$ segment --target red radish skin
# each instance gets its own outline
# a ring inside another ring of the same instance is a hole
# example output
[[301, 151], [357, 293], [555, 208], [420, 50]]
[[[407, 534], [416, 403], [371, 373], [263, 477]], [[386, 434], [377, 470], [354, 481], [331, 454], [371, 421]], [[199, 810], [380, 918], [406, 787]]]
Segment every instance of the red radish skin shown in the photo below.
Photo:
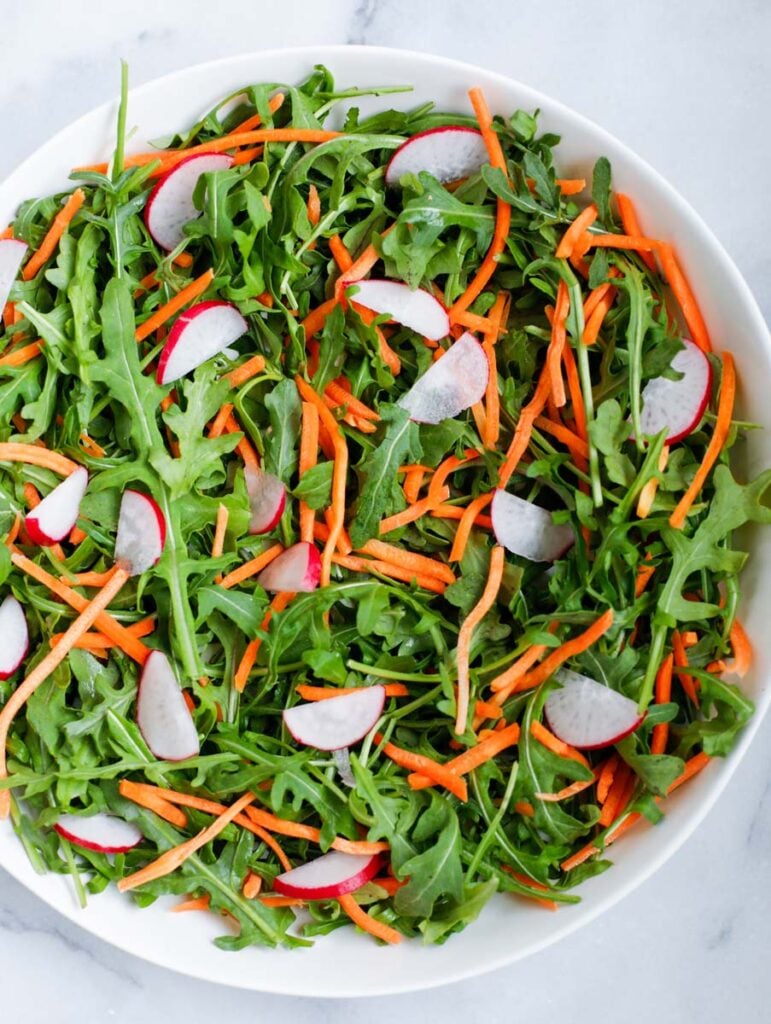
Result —
[[114, 854], [125, 853], [140, 844], [144, 836], [135, 825], [115, 816], [101, 812], [89, 817], [65, 814], [61, 815], [53, 826], [55, 831], [74, 845], [90, 850], [106, 854]]
[[168, 251], [175, 249], [184, 239], [184, 225], [201, 215], [193, 203], [193, 194], [202, 173], [229, 169], [233, 163], [233, 158], [224, 154], [197, 154], [184, 159], [159, 179], [148, 198], [144, 213], [144, 220], [150, 235], [159, 246]]
[[634, 701], [590, 678], [568, 669], [562, 669], [554, 675], [562, 686], [550, 693], [544, 705], [544, 712], [550, 728], [559, 739], [579, 749], [590, 750], [603, 748], [618, 742], [638, 728], [646, 716], [640, 714]]
[[563, 556], [574, 542], [575, 536], [572, 527], [566, 524], [555, 524], [551, 514], [548, 510], [499, 488], [495, 492], [491, 506], [491, 518], [496, 540], [510, 552], [533, 562], [553, 562]]
[[308, 542], [299, 542], [289, 548], [272, 561], [257, 578], [258, 584], [271, 593], [288, 592], [310, 592], [318, 588], [321, 572], [321, 559], [316, 546]]
[[137, 724], [148, 746], [155, 756], [162, 760], [179, 761], [196, 756], [200, 751], [200, 743], [193, 719], [169, 660], [162, 651], [151, 651], [145, 663], [139, 685], [137, 701]]
[[473, 335], [467, 332], [457, 340], [438, 361], [434, 362], [401, 399], [398, 404], [409, 411], [411, 419], [421, 423], [436, 424], [455, 417], [482, 399], [488, 382], [489, 368], [487, 358], [481, 345]]
[[376, 685], [366, 689], [353, 691], [347, 695], [344, 691], [338, 696], [321, 701], [297, 705], [283, 712], [283, 720], [294, 739], [303, 745], [329, 751], [346, 748], [361, 740], [376, 724], [382, 712], [385, 700], [385, 691], [382, 685]]
[[167, 385], [186, 375], [227, 348], [248, 330], [248, 323], [235, 306], [227, 302], [216, 300], [210, 300], [193, 305], [175, 321], [159, 358], [157, 370], [157, 382], [161, 385]]
[[131, 575], [139, 575], [156, 564], [160, 558], [165, 544], [166, 534], [166, 525], [165, 518], [159, 506], [151, 496], [128, 488], [122, 496], [115, 547], [115, 560], [129, 571]]
[[672, 380], [662, 376], [649, 380], [642, 392], [643, 406], [641, 416], [641, 424], [644, 435], [654, 436], [663, 430], [667, 431], [666, 444], [673, 445], [693, 432], [701, 421], [708, 403], [712, 386], [712, 366], [704, 352], [690, 340], [684, 339], [684, 347], [673, 358], [670, 368], [684, 375], [679, 380]]
[[88, 484], [88, 474], [85, 468], [79, 467], [49, 493], [25, 518], [25, 528], [31, 541], [42, 546], [51, 546], [66, 538], [77, 522], [80, 505]]
[[251, 516], [248, 531], [252, 535], [260, 535], [270, 532], [278, 525], [286, 507], [286, 487], [278, 477], [260, 469], [255, 470], [247, 467], [245, 471], [245, 482], [250, 505]]
[[16, 239], [1, 239], [0, 244], [0, 313], [8, 300], [8, 298], [12, 287], [28, 249], [26, 243]]
[[358, 890], [375, 876], [380, 866], [381, 859], [379, 855], [362, 855], [331, 851], [322, 856], [297, 867], [276, 877], [274, 884], [275, 891], [283, 895], [312, 900], [333, 899]]
[[348, 297], [354, 305], [362, 306], [377, 314], [389, 314], [393, 320], [406, 327], [431, 340], [438, 340], [447, 336], [450, 330], [449, 316], [445, 308], [429, 291], [421, 289], [414, 290], [400, 282], [383, 279], [366, 279], [351, 284], [357, 290]]
[[9, 593], [0, 605], [0, 680], [5, 680], [14, 674], [22, 663], [27, 653], [29, 645], [28, 629], [25, 615], [22, 606], [14, 596]]
[[394, 152], [386, 168], [385, 182], [388, 187], [398, 186], [403, 175], [410, 173], [416, 175], [422, 171], [427, 172], [442, 183], [452, 182], [478, 172], [483, 164], [489, 160], [482, 134], [474, 128], [461, 126], [442, 126], [418, 133], [407, 140]]

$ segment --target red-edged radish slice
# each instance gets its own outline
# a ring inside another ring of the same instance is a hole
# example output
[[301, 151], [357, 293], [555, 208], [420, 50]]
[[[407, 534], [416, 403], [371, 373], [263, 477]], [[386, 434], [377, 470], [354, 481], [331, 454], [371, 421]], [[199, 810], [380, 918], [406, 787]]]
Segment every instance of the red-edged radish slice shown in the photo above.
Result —
[[160, 558], [164, 547], [166, 535], [166, 525], [163, 513], [153, 498], [146, 494], [128, 488], [122, 495], [115, 548], [115, 560], [129, 571], [131, 575], [138, 575], [155, 565]]
[[234, 305], [223, 301], [211, 300], [193, 305], [175, 321], [159, 357], [157, 372], [157, 383], [166, 385], [184, 376], [228, 347], [248, 330], [247, 322]]
[[684, 347], [673, 358], [670, 368], [683, 375], [677, 381], [661, 376], [648, 381], [642, 392], [643, 406], [641, 413], [641, 426], [644, 434], [653, 436], [666, 428], [667, 434], [666, 443], [670, 445], [679, 441], [696, 429], [702, 418], [710, 396], [712, 381], [712, 368], [709, 360], [703, 351], [690, 340], [684, 339]]
[[573, 544], [575, 537], [572, 527], [567, 524], [555, 524], [549, 511], [502, 489], [496, 489], [491, 505], [491, 518], [496, 540], [509, 551], [519, 556], [535, 562], [552, 562], [561, 557]]
[[413, 290], [401, 282], [382, 279], [366, 279], [351, 284], [358, 290], [349, 297], [352, 304], [362, 306], [378, 314], [389, 314], [393, 320], [406, 327], [431, 340], [438, 340], [447, 336], [450, 330], [449, 318], [446, 309], [430, 292], [422, 289]]
[[58, 834], [75, 845], [90, 850], [106, 854], [115, 854], [124, 853], [136, 847], [143, 839], [141, 831], [133, 824], [113, 815], [100, 812], [89, 817], [67, 814], [60, 815], [53, 827]]
[[467, 332], [462, 335], [438, 361], [434, 362], [401, 399], [398, 404], [408, 410], [412, 420], [423, 423], [436, 424], [454, 417], [480, 400], [484, 395], [488, 380], [489, 370], [487, 358], [481, 345], [473, 335]]
[[0, 244], [0, 312], [5, 307], [12, 286], [17, 277], [20, 268], [28, 248], [27, 244], [20, 240], [14, 239], [1, 239]]
[[8, 594], [0, 606], [0, 680], [8, 679], [18, 668], [26, 655], [29, 644], [28, 627], [22, 606], [13, 595]]
[[362, 690], [357, 690], [321, 701], [297, 705], [283, 711], [283, 720], [292, 736], [304, 745], [330, 751], [348, 747], [362, 739], [374, 726], [382, 712], [385, 699], [385, 691], [382, 685], [375, 685]]
[[144, 220], [150, 235], [161, 248], [170, 251], [177, 247], [184, 239], [183, 225], [200, 215], [193, 202], [193, 195], [201, 174], [231, 168], [234, 158], [224, 154], [198, 154], [186, 158], [161, 177], [149, 195], [144, 213]]
[[153, 650], [145, 662], [139, 684], [137, 702], [137, 724], [148, 746], [155, 756], [162, 760], [179, 761], [196, 756], [200, 750], [199, 738], [189, 709], [169, 660], [162, 651]]
[[551, 692], [544, 705], [544, 712], [553, 733], [564, 742], [582, 749], [597, 749], [616, 743], [635, 730], [646, 716], [640, 714], [635, 701], [590, 678], [568, 669], [562, 669], [555, 674], [562, 687]]
[[286, 507], [286, 488], [282, 481], [274, 475], [259, 469], [246, 468], [245, 479], [251, 514], [249, 525], [249, 534], [260, 535], [271, 531], [277, 526]]
[[425, 170], [442, 183], [454, 181], [478, 172], [481, 166], [488, 161], [488, 155], [481, 133], [474, 128], [459, 126], [442, 126], [418, 133], [407, 140], [394, 152], [386, 168], [385, 179], [386, 186], [397, 186], [404, 175], [408, 173], [416, 174]]
[[310, 592], [318, 587], [321, 571], [321, 559], [316, 546], [308, 542], [298, 542], [283, 552], [268, 565], [258, 576], [257, 581], [265, 590], [273, 593], [286, 592]]
[[380, 856], [352, 854], [336, 851], [331, 851], [318, 858], [277, 876], [274, 882], [275, 891], [284, 895], [306, 899], [331, 899], [356, 891], [374, 877], [380, 867]]
[[44, 546], [50, 546], [64, 539], [74, 527], [78, 517], [80, 505], [88, 484], [88, 474], [85, 468], [79, 467], [49, 493], [25, 518], [25, 528], [32, 542]]

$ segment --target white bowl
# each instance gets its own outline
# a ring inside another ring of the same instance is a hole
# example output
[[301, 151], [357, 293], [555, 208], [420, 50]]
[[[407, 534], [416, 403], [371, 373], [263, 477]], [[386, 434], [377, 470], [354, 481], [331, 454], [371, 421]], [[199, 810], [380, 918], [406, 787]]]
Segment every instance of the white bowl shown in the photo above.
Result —
[[[692, 833], [734, 773], [770, 702], [768, 649], [760, 642], [771, 597], [771, 548], [757, 543], [744, 578], [745, 600], [743, 620], [756, 643], [756, 660], [744, 686], [757, 703], [757, 712], [728, 759], [717, 761], [667, 803], [667, 817], [654, 828], [638, 828], [611, 849], [615, 867], [581, 887], [582, 903], [551, 914], [524, 900], [501, 896], [490, 903], [481, 919], [440, 947], [426, 947], [415, 941], [384, 949], [350, 927], [318, 940], [312, 949], [295, 951], [251, 949], [238, 953], [221, 952], [210, 942], [223, 929], [206, 914], [168, 914], [164, 900], [142, 912], [114, 890], [90, 899], [87, 910], [77, 908], [68, 879], [55, 875], [37, 876], [9, 826], [0, 827], [0, 864], [47, 903], [90, 932], [135, 955], [195, 977], [265, 992], [334, 997], [391, 994], [447, 983], [503, 966], [545, 947], [592, 920], [650, 876]], [[197, 66], [146, 84], [131, 93], [128, 123], [139, 127], [130, 144], [132, 152], [146, 148], [146, 141], [187, 125], [221, 97], [250, 82], [298, 82], [319, 62], [329, 66], [342, 86], [413, 84], [414, 94], [355, 101], [364, 111], [434, 100], [443, 109], [469, 112], [467, 89], [481, 84], [494, 112], [541, 108], [540, 126], [563, 136], [557, 160], [561, 175], [590, 177], [594, 159], [604, 153], [612, 161], [615, 187], [635, 197], [646, 233], [673, 240], [706, 317], [716, 349], [730, 348], [736, 356], [746, 417], [768, 428], [750, 435], [746, 448], [746, 471], [756, 473], [771, 462], [771, 418], [766, 386], [771, 376], [771, 346], [763, 319], [739, 271], [696, 213], [657, 173], [612, 136], [568, 108], [511, 79], [463, 63], [423, 54], [375, 47], [320, 46], [258, 53]], [[0, 223], [7, 223], [22, 199], [69, 187], [68, 168], [110, 157], [114, 139], [116, 103], [107, 104], [89, 113], [51, 139], [0, 186]]]

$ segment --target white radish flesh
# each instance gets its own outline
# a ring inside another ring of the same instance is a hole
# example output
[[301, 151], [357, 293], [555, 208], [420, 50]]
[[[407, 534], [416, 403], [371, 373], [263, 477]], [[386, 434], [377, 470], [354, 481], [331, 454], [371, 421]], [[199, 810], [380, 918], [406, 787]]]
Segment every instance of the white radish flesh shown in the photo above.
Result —
[[478, 172], [481, 166], [488, 161], [488, 154], [481, 133], [474, 128], [459, 126], [443, 126], [420, 132], [408, 139], [395, 151], [386, 168], [385, 179], [386, 186], [396, 186], [407, 172], [416, 175], [422, 171], [427, 172], [442, 183], [452, 182]]
[[549, 511], [502, 489], [496, 489], [491, 505], [491, 521], [497, 541], [510, 552], [534, 562], [552, 562], [561, 557], [574, 542], [575, 536], [571, 526], [566, 524], [555, 524]]
[[450, 329], [449, 317], [445, 308], [430, 292], [420, 289], [414, 290], [400, 282], [382, 279], [369, 279], [356, 282], [351, 286], [356, 288], [356, 292], [349, 297], [352, 304], [362, 306], [378, 314], [389, 314], [392, 319], [431, 340], [438, 340], [447, 336]]
[[233, 158], [224, 154], [199, 154], [188, 157], [162, 176], [149, 195], [144, 214], [145, 223], [151, 236], [161, 248], [170, 251], [177, 247], [184, 239], [184, 225], [200, 215], [193, 202], [193, 195], [199, 179], [203, 173], [225, 170], [232, 166]]
[[8, 299], [12, 286], [16, 279], [28, 248], [25, 242], [14, 239], [1, 239], [0, 244], [0, 311], [2, 311]]
[[166, 530], [165, 519], [157, 503], [148, 495], [128, 488], [123, 494], [120, 509], [115, 548], [115, 561], [124, 566], [131, 575], [138, 575], [155, 565], [160, 558], [165, 544]]
[[331, 851], [322, 856], [276, 877], [274, 884], [275, 891], [284, 895], [307, 899], [332, 899], [355, 891], [360, 888], [376, 875], [380, 862], [379, 855], [362, 855]]
[[382, 685], [375, 685], [362, 690], [357, 690], [319, 701], [298, 705], [283, 711], [283, 720], [292, 736], [300, 743], [322, 750], [338, 750], [352, 745], [362, 739], [375, 725], [382, 712], [385, 699], [385, 691]]
[[8, 679], [18, 668], [26, 655], [29, 644], [28, 628], [24, 612], [21, 605], [13, 595], [8, 594], [0, 606], [0, 680]]
[[271, 562], [258, 577], [257, 582], [267, 591], [275, 593], [284, 592], [309, 592], [315, 590], [319, 584], [321, 569], [321, 558], [315, 545], [307, 542], [299, 542], [289, 548]]
[[708, 403], [712, 381], [712, 369], [708, 358], [697, 345], [686, 339], [683, 348], [673, 358], [671, 368], [683, 376], [676, 380], [661, 376], [648, 381], [642, 393], [643, 406], [641, 414], [641, 427], [644, 434], [654, 436], [663, 430], [667, 431], [666, 444], [671, 445], [683, 439], [698, 427]]
[[113, 815], [100, 812], [88, 817], [66, 814], [60, 815], [53, 827], [58, 834], [72, 843], [86, 849], [107, 854], [115, 854], [127, 852], [137, 846], [144, 839], [141, 831], [133, 824]]
[[199, 752], [200, 746], [196, 728], [174, 672], [166, 655], [160, 651], [152, 651], [145, 663], [139, 685], [137, 704], [137, 723], [144, 740], [155, 756], [162, 760], [179, 761], [196, 756]]
[[434, 362], [401, 399], [398, 404], [409, 411], [411, 419], [421, 423], [434, 424], [453, 418], [479, 401], [484, 395], [489, 375], [489, 368], [487, 358], [481, 345], [473, 335], [467, 332], [460, 337], [438, 361]]
[[247, 322], [234, 305], [226, 302], [211, 300], [194, 305], [176, 320], [170, 332], [160, 356], [157, 371], [157, 382], [162, 385], [171, 383], [184, 376], [226, 349], [249, 329]]
[[80, 505], [88, 484], [88, 474], [85, 468], [79, 467], [52, 490], [25, 518], [25, 528], [31, 540], [39, 545], [50, 546], [64, 539], [74, 527], [78, 517]]
[[544, 712], [553, 733], [564, 742], [581, 749], [596, 749], [616, 743], [635, 730], [643, 720], [635, 702], [629, 698], [590, 678], [568, 669], [562, 669], [555, 675], [562, 687], [551, 692], [544, 705]]
[[277, 526], [286, 507], [286, 487], [278, 477], [260, 469], [246, 468], [245, 479], [251, 514], [248, 532], [253, 535], [260, 535], [271, 531]]

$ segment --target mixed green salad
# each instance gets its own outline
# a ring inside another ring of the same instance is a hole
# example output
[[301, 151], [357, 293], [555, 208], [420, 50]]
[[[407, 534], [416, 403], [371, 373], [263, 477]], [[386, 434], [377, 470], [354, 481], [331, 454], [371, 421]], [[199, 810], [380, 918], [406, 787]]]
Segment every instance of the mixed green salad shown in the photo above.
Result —
[[300, 945], [352, 922], [385, 943], [409, 936], [439, 944], [474, 920], [495, 892], [555, 907], [579, 900], [572, 889], [610, 866], [605, 848], [641, 819], [656, 824], [673, 789], [732, 747], [753, 706], [735, 682], [750, 666], [750, 644], [736, 616], [744, 554], [733, 545], [738, 528], [771, 519], [763, 500], [771, 474], [742, 482], [730, 454], [749, 426], [734, 417], [735, 371], [729, 352], [716, 352], [670, 242], [645, 237], [631, 198], [613, 193], [610, 163], [598, 158], [590, 183], [556, 175], [557, 136], [539, 131], [537, 112], [491, 118], [480, 90], [471, 90], [473, 116], [437, 111], [431, 104], [361, 116], [356, 98], [409, 90], [340, 88], [321, 66], [300, 85], [249, 84], [149, 153], [128, 156], [125, 74], [114, 158], [72, 171], [73, 193], [26, 200], [0, 242], [0, 289], [5, 295], [0, 371], [0, 804], [37, 870], [70, 874], [82, 902], [114, 883], [144, 907], [166, 893], [185, 895], [178, 908], [222, 915], [221, 947]]

